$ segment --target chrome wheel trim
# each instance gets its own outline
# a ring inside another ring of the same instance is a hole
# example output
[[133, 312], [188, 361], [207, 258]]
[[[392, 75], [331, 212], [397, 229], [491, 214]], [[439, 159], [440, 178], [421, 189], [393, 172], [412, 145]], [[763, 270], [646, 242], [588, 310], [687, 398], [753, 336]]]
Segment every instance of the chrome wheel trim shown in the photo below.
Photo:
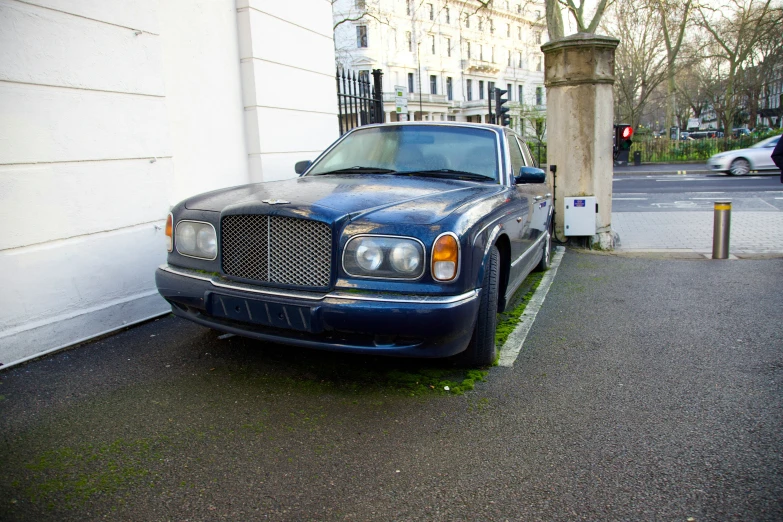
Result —
[[730, 173], [733, 175], [740, 176], [748, 174], [750, 170], [750, 164], [746, 159], [742, 158], [738, 158], [733, 160], [730, 166]]

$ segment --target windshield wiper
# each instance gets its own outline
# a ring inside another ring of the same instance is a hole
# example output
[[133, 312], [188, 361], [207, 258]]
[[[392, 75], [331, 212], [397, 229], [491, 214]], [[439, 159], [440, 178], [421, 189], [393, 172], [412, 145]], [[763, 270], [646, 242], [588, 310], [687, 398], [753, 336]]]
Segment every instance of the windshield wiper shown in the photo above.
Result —
[[398, 175], [405, 175], [431, 177], [441, 177], [453, 179], [461, 179], [475, 181], [480, 181], [484, 182], [489, 181], [495, 181], [494, 179], [483, 175], [465, 171], [450, 169], [435, 169], [433, 170], [425, 170], [405, 171], [397, 172]]
[[347, 174], [352, 174], [354, 173], [359, 174], [378, 173], [382, 174], [389, 173], [393, 173], [396, 171], [389, 169], [374, 167], [354, 166], [352, 167], [346, 168], [314, 174], [313, 175]]

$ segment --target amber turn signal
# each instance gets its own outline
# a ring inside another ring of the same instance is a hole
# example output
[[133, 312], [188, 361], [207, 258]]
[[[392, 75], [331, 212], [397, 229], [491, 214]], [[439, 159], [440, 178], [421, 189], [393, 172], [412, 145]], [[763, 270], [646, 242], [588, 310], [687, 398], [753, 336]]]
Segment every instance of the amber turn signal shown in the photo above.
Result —
[[441, 281], [448, 281], [452, 280], [457, 276], [459, 265], [459, 245], [456, 237], [450, 234], [443, 234], [437, 238], [433, 245], [432, 256], [432, 274], [435, 279]]
[[173, 218], [172, 214], [168, 214], [165, 229], [165, 233], [167, 240], [167, 248], [168, 252], [173, 252]]

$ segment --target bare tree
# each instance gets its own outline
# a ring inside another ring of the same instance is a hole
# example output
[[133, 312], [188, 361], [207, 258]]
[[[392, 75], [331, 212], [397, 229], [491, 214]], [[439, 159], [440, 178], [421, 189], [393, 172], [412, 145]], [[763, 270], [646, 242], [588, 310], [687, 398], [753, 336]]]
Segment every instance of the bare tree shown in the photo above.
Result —
[[677, 69], [677, 59], [688, 24], [692, 4], [692, 0], [687, 0], [683, 3], [676, 0], [653, 0], [653, 5], [660, 18], [660, 25], [666, 50], [666, 90], [667, 94], [666, 115], [666, 128], [673, 126], [676, 110], [676, 84], [675, 80]]
[[773, 5], [771, 0], [727, 0], [725, 4], [718, 7], [707, 7], [701, 4], [697, 9], [699, 13], [698, 23], [711, 37], [711, 43], [704, 58], [711, 62], [717, 79], [713, 93], [713, 107], [720, 117], [723, 128], [729, 131], [732, 127], [739, 112], [742, 100], [738, 92], [740, 85], [743, 68], [748, 66], [759, 49], [760, 42], [783, 23], [780, 8]]
[[546, 19], [548, 28], [549, 40], [555, 40], [565, 37], [565, 27], [563, 23], [562, 12], [562, 8], [566, 9], [573, 19], [578, 33], [595, 33], [600, 23], [606, 8], [610, 6], [614, 0], [599, 0], [592, 17], [588, 23], [585, 19], [585, 14], [586, 0], [553, 0], [545, 0]]
[[650, 5], [639, 5], [635, 3], [635, 9], [627, 9], [625, 4], [619, 3], [608, 11], [608, 16], [602, 26], [609, 34], [622, 38], [615, 53], [615, 90], [618, 119], [638, 127], [650, 97], [666, 77], [667, 64], [663, 38], [659, 19], [655, 15], [654, 7]]

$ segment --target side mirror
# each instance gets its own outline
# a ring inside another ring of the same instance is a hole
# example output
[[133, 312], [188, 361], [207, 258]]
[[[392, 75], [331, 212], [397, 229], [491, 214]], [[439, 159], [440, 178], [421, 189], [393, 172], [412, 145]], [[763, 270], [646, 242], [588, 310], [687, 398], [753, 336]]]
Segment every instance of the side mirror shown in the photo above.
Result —
[[302, 175], [312, 164], [312, 161], [308, 160], [304, 160], [306, 161], [300, 161], [295, 164], [295, 171], [298, 175]]
[[524, 166], [520, 168], [519, 174], [515, 177], [515, 181], [517, 184], [528, 183], [546, 183], [546, 174], [544, 170], [537, 168]]

